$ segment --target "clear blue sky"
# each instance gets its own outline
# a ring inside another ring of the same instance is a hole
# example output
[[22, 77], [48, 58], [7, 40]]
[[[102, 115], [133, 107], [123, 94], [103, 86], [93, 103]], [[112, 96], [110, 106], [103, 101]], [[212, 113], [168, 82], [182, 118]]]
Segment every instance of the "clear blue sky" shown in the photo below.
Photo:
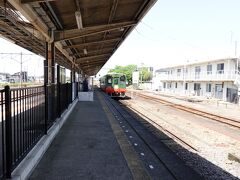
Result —
[[[240, 0], [158, 0], [154, 6], [142, 20], [142, 21], [128, 37], [121, 46], [115, 53], [104, 67], [104, 71], [117, 65], [139, 64], [143, 63], [149, 66], [154, 66], [156, 69], [162, 67], [170, 66], [178, 64], [183, 64], [187, 61], [194, 62], [220, 58], [231, 57], [235, 55], [235, 41], [238, 41], [237, 56], [240, 56]], [[0, 40], [0, 52], [3, 52], [7, 48], [11, 52], [15, 52], [17, 48], [9, 45], [4, 41]], [[2, 59], [1, 61], [0, 72], [2, 65]]]

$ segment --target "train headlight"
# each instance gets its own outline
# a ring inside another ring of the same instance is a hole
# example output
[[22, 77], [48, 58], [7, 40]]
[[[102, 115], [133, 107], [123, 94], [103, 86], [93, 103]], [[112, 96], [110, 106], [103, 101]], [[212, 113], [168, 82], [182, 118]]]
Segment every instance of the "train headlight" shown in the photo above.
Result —
[[118, 89], [118, 85], [114, 85], [114, 89]]

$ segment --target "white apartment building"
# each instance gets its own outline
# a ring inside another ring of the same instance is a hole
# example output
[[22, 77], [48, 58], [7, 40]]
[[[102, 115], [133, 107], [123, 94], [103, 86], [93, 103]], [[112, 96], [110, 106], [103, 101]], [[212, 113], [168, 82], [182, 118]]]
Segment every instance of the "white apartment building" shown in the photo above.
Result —
[[202, 62], [195, 63], [172, 67], [159, 69], [154, 73], [158, 80], [162, 82], [161, 90], [167, 92], [189, 95], [202, 96], [219, 99], [230, 102], [237, 103], [240, 90], [240, 60], [236, 58], [228, 58], [226, 59], [220, 59]]

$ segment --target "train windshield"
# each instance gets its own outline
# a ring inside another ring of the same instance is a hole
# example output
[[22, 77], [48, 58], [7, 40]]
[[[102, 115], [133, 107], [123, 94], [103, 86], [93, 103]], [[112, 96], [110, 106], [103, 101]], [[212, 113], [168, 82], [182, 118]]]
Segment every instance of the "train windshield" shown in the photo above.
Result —
[[120, 81], [125, 81], [125, 76], [121, 76], [120, 79]]
[[114, 78], [114, 84], [118, 84], [118, 78]]
[[107, 82], [108, 84], [112, 84], [112, 78], [111, 77], [107, 77]]

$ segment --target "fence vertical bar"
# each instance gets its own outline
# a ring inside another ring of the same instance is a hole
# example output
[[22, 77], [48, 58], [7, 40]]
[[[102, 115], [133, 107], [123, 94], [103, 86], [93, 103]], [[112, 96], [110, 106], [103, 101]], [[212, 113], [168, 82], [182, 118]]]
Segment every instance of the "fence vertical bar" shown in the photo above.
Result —
[[73, 83], [71, 83], [70, 86], [70, 92], [71, 90], [70, 96], [70, 100], [69, 104], [71, 104], [73, 101]]
[[4, 112], [3, 114], [5, 107], [4, 109], [5, 101], [4, 103], [5, 99], [5, 89], [3, 93], [1, 90], [0, 94], [1, 92], [0, 97], [0, 104], [1, 108], [0, 110], [1, 110], [0, 114], [1, 112], [1, 116], [0, 118], [2, 122], [1, 130], [2, 136], [1, 142], [2, 144], [0, 145], [2, 148], [2, 155], [1, 153], [2, 159], [2, 171], [1, 173], [3, 174], [0, 174], [0, 178], [6, 177], [5, 176], [5, 174], [6, 170], [5, 172], [6, 167], [5, 164], [6, 160], [5, 151], [5, 145], [4, 147], [5, 141], [5, 132], [4, 117]]
[[46, 84], [44, 84], [44, 88], [45, 100], [45, 113], [44, 128], [44, 134], [47, 134], [48, 126], [48, 89], [46, 88], [48, 88]]
[[48, 42], [46, 42], [45, 45], [45, 54], [46, 60], [44, 60], [44, 88], [45, 100], [45, 104], [44, 109], [45, 107], [45, 113], [44, 118], [45, 116], [44, 123], [44, 134], [47, 134], [48, 126], [48, 85], [47, 87], [48, 81]]
[[11, 112], [11, 95], [10, 88], [9, 86], [5, 86], [5, 112], [6, 130], [6, 176], [7, 178], [11, 178], [12, 164], [12, 129]]
[[57, 117], [60, 117], [61, 115], [61, 101], [60, 86], [60, 65], [57, 65]]

